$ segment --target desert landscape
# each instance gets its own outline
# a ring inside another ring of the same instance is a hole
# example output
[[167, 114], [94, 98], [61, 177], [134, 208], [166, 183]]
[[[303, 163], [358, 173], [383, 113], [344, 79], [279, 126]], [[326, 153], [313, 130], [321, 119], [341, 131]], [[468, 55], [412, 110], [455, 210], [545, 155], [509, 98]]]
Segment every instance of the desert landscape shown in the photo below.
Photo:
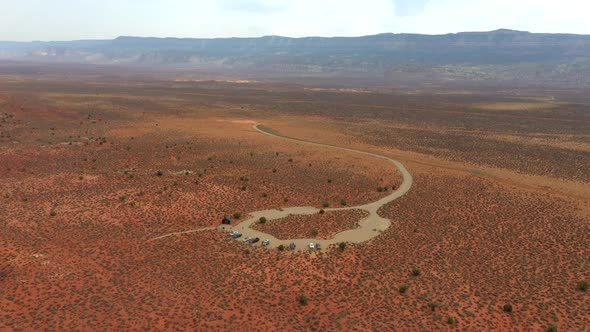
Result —
[[[586, 87], [488, 86], [463, 83], [403, 86], [388, 82], [345, 81], [327, 76], [319, 78], [248, 76], [114, 68], [109, 66], [17, 63], [5, 61], [0, 62], [0, 299], [0, 330], [120, 330], [199, 331], [240, 330], [471, 331], [588, 331], [590, 327], [590, 151], [590, 90]], [[249, 232], [273, 237], [268, 246], [243, 242]], [[233, 240], [228, 231], [240, 230], [244, 237]], [[350, 240], [330, 240], [349, 230]], [[231, 226], [220, 226], [225, 215], [233, 217]], [[322, 243], [321, 249], [309, 250], [308, 242]], [[299, 239], [296, 251], [285, 245]], [[375, 222], [363, 227], [362, 220]]]

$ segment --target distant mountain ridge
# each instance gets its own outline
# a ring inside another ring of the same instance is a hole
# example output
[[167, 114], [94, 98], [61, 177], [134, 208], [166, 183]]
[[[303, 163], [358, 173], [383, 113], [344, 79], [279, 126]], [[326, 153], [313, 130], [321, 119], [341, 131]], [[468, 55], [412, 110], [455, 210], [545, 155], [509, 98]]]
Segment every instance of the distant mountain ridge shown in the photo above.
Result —
[[512, 66], [533, 65], [554, 66], [549, 69], [554, 71], [557, 65], [566, 65], [565, 71], [582, 71], [584, 80], [586, 71], [590, 66], [590, 35], [534, 33], [504, 29], [487, 32], [466, 32], [438, 35], [404, 34], [388, 33], [358, 37], [315, 37], [293, 38], [277, 36], [268, 36], [253, 38], [217, 38], [213, 39], [136, 37], [122, 36], [112, 40], [93, 40], [38, 42], [0, 42], [0, 59], [101, 64], [116, 64], [183, 67], [190, 68], [223, 69], [274, 72], [347, 72], [382, 73], [401, 68], [456, 66], [487, 66], [491, 65]]

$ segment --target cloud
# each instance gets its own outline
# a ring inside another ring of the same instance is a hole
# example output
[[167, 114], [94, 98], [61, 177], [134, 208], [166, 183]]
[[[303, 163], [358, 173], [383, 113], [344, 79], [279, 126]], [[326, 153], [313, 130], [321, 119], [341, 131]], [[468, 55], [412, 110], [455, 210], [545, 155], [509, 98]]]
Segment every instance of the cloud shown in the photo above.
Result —
[[426, 7], [431, 0], [392, 0], [394, 5], [395, 11], [396, 16], [414, 16], [419, 14], [423, 12]]
[[255, 13], [261, 13], [266, 14], [285, 9], [285, 6], [280, 4], [273, 4], [272, 2], [257, 0], [218, 0], [217, 3], [221, 10], [234, 11], [239, 11]]

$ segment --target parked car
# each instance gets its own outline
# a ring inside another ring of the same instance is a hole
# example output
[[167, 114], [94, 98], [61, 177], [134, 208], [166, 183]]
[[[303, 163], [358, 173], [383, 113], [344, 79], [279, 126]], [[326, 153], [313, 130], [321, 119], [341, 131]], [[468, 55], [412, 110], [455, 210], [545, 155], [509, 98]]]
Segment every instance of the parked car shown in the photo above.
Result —
[[270, 243], [271, 242], [267, 239], [262, 242], [262, 246], [268, 246]]
[[249, 242], [253, 239], [251, 237], [247, 237], [242, 240], [245, 242]]
[[295, 243], [291, 243], [289, 246], [291, 250], [295, 250], [296, 246]]
[[315, 247], [317, 250], [321, 250], [321, 247], [320, 243], [316, 243], [315, 246]]
[[230, 236], [232, 236], [234, 238], [238, 238], [242, 236], [243, 235], [239, 232], [235, 230], [231, 232], [230, 231]]
[[251, 243], [256, 243], [260, 241], [260, 238], [256, 238], [252, 239]]
[[315, 246], [313, 242], [309, 244], [309, 249], [311, 250], [315, 249]]

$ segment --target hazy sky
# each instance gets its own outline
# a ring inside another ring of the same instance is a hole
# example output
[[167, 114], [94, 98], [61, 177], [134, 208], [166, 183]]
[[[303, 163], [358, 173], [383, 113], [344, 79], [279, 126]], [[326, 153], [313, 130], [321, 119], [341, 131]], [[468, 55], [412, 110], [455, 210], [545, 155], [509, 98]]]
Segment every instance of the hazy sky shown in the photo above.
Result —
[[271, 35], [296, 36], [354, 36], [390, 32], [406, 32], [435, 34], [465, 31], [482, 31], [506, 28], [539, 32], [561, 32], [590, 34], [590, 0], [354, 0], [0, 0], [0, 40], [60, 40], [113, 38], [120, 35], [172, 37], [237, 37]]

